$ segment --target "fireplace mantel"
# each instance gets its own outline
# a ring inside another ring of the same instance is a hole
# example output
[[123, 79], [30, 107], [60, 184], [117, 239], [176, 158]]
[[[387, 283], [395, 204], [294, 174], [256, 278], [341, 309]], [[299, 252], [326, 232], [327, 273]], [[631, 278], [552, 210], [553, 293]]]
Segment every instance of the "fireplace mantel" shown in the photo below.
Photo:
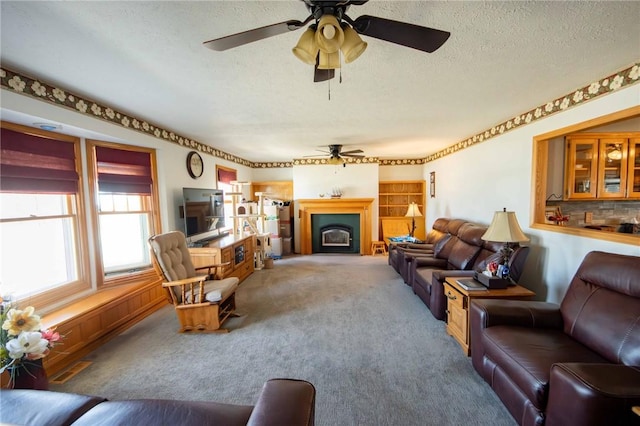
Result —
[[300, 251], [302, 255], [312, 254], [312, 238], [311, 215], [316, 214], [359, 214], [360, 218], [360, 255], [369, 254], [371, 244], [372, 226], [372, 219], [371, 210], [374, 200], [373, 198], [331, 198], [329, 199], [302, 199], [297, 201], [298, 203], [300, 224]]

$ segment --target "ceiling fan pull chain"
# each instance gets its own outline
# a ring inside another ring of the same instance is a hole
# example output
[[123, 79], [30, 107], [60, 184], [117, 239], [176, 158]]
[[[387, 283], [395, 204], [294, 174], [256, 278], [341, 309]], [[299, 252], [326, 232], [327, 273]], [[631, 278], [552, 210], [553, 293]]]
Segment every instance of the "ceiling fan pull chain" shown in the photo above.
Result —
[[330, 96], [331, 94], [331, 86], [330, 88], [331, 79], [329, 79], [327, 80], [328, 84], [328, 99], [330, 102], [331, 98]]

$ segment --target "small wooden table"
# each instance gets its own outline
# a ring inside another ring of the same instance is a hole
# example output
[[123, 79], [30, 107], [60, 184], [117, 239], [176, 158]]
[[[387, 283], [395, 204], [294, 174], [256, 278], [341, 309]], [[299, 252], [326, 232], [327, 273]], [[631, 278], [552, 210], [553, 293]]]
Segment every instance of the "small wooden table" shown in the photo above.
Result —
[[472, 299], [481, 299], [485, 298], [498, 299], [529, 299], [536, 295], [535, 293], [519, 285], [510, 286], [505, 289], [467, 290], [459, 285], [456, 281], [459, 277], [447, 277], [444, 286], [444, 293], [447, 298], [447, 315], [448, 319], [446, 329], [448, 334], [455, 338], [460, 344], [467, 356], [470, 356], [470, 304]]

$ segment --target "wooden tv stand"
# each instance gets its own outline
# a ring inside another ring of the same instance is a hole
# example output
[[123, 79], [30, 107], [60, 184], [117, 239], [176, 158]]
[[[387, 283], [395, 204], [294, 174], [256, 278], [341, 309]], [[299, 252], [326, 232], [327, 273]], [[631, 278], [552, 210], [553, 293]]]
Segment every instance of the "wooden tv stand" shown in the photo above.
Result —
[[255, 235], [241, 236], [230, 235], [225, 237], [211, 241], [206, 247], [189, 248], [192, 258], [195, 267], [211, 265], [217, 263], [228, 263], [230, 264], [222, 268], [222, 273], [223, 277], [238, 277], [241, 282], [254, 272]]

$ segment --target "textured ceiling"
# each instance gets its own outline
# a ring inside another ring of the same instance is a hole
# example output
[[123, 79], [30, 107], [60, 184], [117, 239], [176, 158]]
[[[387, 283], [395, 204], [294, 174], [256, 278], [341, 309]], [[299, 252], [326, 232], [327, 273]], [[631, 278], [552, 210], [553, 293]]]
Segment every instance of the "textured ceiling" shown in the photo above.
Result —
[[292, 32], [219, 53], [202, 47], [202, 42], [222, 36], [291, 19], [303, 20], [309, 14], [302, 1], [36, 2], [1, 1], [1, 65], [38, 78], [193, 139], [251, 161], [286, 161], [314, 154], [330, 144], [342, 144], [351, 149], [362, 148], [370, 158], [421, 158], [628, 66], [640, 59], [640, 2], [480, 2], [370, 1], [362, 6], [352, 6], [347, 13], [352, 18], [367, 14], [451, 31], [451, 38], [432, 55], [365, 36], [369, 48], [355, 62], [342, 66], [342, 82], [312, 83], [313, 68], [297, 60], [291, 52], [303, 30]]

